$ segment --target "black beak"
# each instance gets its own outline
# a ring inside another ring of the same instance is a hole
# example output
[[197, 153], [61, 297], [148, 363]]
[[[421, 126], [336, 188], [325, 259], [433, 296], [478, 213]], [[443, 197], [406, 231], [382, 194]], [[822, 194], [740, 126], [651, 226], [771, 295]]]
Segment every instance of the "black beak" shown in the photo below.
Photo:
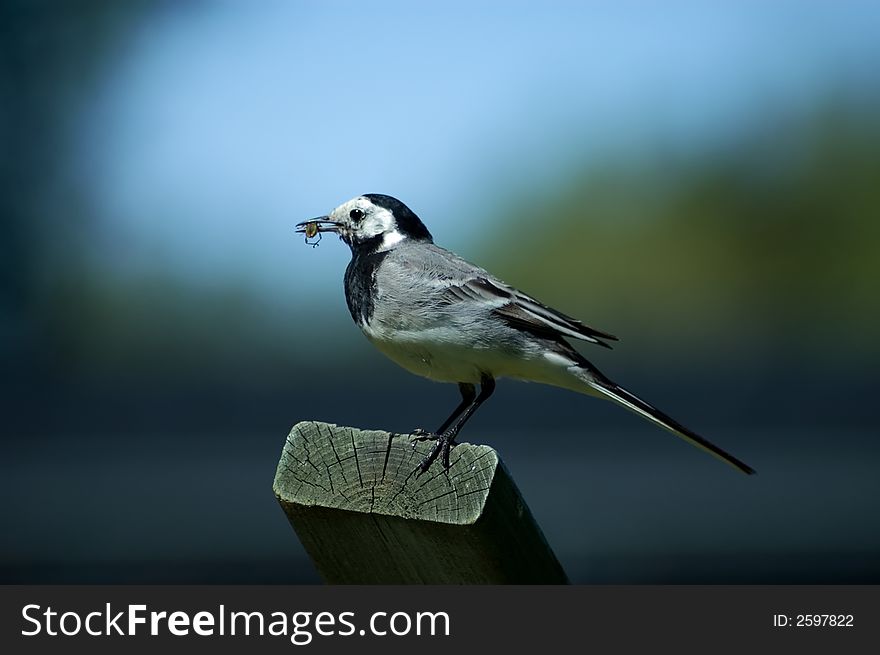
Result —
[[327, 216], [321, 216], [316, 218], [296, 224], [296, 232], [300, 233], [337, 232], [342, 224], [332, 220]]

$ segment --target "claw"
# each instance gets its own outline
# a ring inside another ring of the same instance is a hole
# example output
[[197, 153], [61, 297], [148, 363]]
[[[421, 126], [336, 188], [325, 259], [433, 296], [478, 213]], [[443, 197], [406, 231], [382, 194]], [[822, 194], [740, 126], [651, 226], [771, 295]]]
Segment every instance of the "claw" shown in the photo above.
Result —
[[411, 442], [414, 448], [416, 441], [434, 440], [436, 442], [430, 452], [425, 456], [416, 469], [418, 471], [417, 476], [426, 473], [435, 460], [442, 455], [442, 464], [447, 475], [451, 466], [450, 461], [450, 454], [451, 450], [456, 444], [454, 434], [446, 433], [440, 434], [430, 433], [426, 433], [413, 439]]
[[442, 439], [441, 435], [427, 431], [421, 428], [415, 428], [409, 435], [413, 437], [410, 441], [411, 446], [414, 448], [418, 442]]
[[452, 445], [450, 441], [444, 441], [442, 450], [443, 464], [444, 470], [447, 476], [450, 468], [450, 453]]

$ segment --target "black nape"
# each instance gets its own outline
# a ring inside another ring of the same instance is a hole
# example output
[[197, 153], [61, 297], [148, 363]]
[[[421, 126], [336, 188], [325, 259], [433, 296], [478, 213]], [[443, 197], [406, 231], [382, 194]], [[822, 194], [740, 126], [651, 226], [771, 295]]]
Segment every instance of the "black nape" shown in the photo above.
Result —
[[398, 230], [402, 234], [412, 239], [433, 242], [432, 236], [426, 227], [415, 213], [411, 210], [402, 202], [390, 196], [382, 194], [364, 194], [364, 197], [370, 200], [374, 205], [388, 210], [394, 215]]

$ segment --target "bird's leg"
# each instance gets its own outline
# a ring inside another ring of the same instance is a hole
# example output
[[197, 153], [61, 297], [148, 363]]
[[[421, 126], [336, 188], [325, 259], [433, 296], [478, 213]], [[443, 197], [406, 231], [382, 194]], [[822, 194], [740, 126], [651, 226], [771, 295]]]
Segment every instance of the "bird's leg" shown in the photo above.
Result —
[[[449, 459], [450, 451], [456, 444], [455, 439], [460, 431], [479, 406], [493, 394], [495, 387], [495, 380], [490, 376], [484, 374], [481, 378], [481, 386], [479, 395], [471, 398], [468, 405], [457, 415], [452, 426], [438, 432], [438, 434], [424, 435], [417, 437], [418, 441], [427, 439], [436, 440], [436, 443], [429, 454], [424, 458], [417, 468], [422, 473], [426, 472], [433, 462], [442, 454], [444, 469], [448, 472], [450, 466]], [[469, 399], [465, 395], [464, 385], [460, 385], [463, 397], [463, 401]], [[473, 385], [465, 385], [470, 387], [469, 396], [473, 391]], [[447, 421], [444, 426], [451, 422]]]
[[459, 383], [459, 388], [462, 398], [461, 402], [453, 411], [436, 431], [436, 433], [440, 434], [444, 433], [455, 420], [462, 415], [464, 411], [474, 403], [477, 395], [475, 385], [468, 383]]
[[474, 385], [469, 383], [459, 383], [459, 390], [461, 394], [462, 400], [440, 427], [433, 433], [428, 432], [420, 428], [413, 431], [414, 438], [411, 442], [414, 446], [417, 441], [435, 440], [451, 425], [454, 420], [460, 416], [469, 405], [473, 403], [476, 397], [476, 390]]

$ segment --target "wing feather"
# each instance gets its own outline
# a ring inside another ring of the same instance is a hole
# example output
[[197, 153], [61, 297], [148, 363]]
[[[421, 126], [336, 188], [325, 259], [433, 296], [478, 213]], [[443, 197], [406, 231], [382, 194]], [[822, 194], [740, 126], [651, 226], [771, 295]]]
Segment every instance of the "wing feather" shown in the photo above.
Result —
[[580, 321], [551, 308], [531, 297], [498, 281], [484, 277], [473, 277], [463, 282], [447, 286], [444, 293], [453, 302], [466, 300], [487, 302], [496, 304], [492, 312], [515, 327], [529, 331], [541, 337], [557, 339], [567, 337], [582, 340], [609, 348], [612, 347], [602, 339], [617, 340], [614, 335], [591, 328]]

